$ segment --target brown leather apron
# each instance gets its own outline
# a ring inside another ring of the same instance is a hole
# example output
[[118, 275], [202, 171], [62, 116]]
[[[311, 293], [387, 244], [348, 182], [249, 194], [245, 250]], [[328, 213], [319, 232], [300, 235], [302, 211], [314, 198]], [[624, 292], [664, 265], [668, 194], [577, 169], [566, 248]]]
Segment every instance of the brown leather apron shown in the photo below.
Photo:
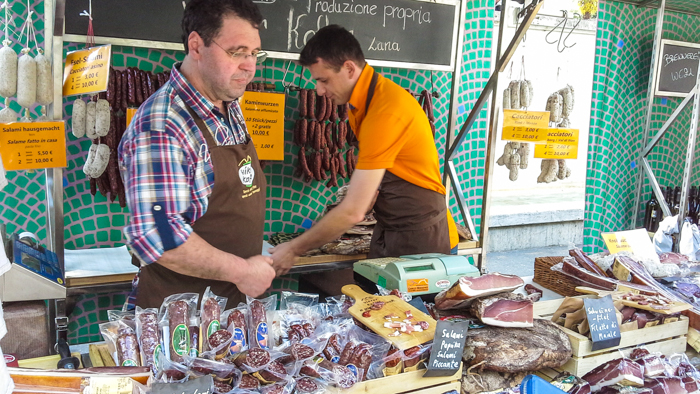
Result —
[[[260, 166], [255, 148], [250, 136], [246, 133], [246, 144], [219, 146], [204, 122], [192, 109], [187, 108], [203, 135], [208, 146], [213, 167], [215, 181], [205, 214], [193, 224], [193, 231], [214, 247], [242, 258], [247, 258], [261, 254], [264, 228], [266, 189], [266, 178]], [[136, 304], [142, 308], [159, 307], [167, 296], [177, 293], [191, 292], [200, 293], [200, 299], [207, 286], [211, 286], [212, 292], [219, 296], [228, 297], [227, 308], [235, 307], [240, 302], [245, 302], [245, 297], [233, 283], [183, 275], [168, 269], [156, 262], [140, 268], [136, 300]], [[239, 125], [244, 123], [239, 119]]]
[[[368, 258], [393, 257], [404, 255], [428, 253], [439, 253], [450, 254], [450, 244], [446, 202], [443, 194], [417, 186], [397, 176], [387, 169], [379, 188], [379, 194], [374, 205], [375, 215], [377, 222], [374, 229], [369, 251]], [[368, 91], [365, 109], [366, 115], [373, 97], [378, 77], [376, 71], [373, 75]]]

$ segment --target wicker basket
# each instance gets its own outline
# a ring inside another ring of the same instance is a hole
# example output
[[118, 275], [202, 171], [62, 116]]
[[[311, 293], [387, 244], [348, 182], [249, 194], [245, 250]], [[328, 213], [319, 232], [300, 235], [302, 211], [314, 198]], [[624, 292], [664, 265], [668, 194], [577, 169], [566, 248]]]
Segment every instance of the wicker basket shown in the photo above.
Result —
[[564, 257], [541, 257], [535, 258], [534, 276], [533, 281], [538, 284], [554, 292], [563, 296], [576, 296], [581, 295], [574, 289], [579, 286], [588, 286], [590, 285], [579, 280], [566, 275], [562, 273], [551, 269], [551, 267], [563, 261]]

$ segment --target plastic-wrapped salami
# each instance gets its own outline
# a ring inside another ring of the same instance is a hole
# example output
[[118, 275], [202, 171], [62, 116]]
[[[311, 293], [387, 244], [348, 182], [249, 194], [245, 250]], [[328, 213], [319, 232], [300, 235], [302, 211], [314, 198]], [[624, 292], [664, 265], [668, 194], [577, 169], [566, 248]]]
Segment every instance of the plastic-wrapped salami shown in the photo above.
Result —
[[288, 378], [283, 381], [278, 383], [266, 386], [260, 389], [260, 394], [289, 394], [293, 393], [295, 388], [296, 382], [293, 378]]
[[100, 324], [100, 331], [107, 344], [109, 350], [112, 354], [117, 366], [141, 366], [140, 353], [136, 333], [132, 322], [122, 320], [118, 320]]
[[190, 351], [191, 343], [189, 328], [190, 320], [194, 317], [199, 296], [197, 293], [181, 293], [168, 296], [163, 302], [160, 309], [160, 314], [164, 322], [167, 322], [169, 355], [171, 360], [179, 363], [183, 361], [183, 356], [188, 355]]
[[190, 340], [190, 348], [189, 355], [192, 357], [197, 357], [201, 352], [201, 344], [200, 337], [201, 339], [200, 331], [199, 316], [193, 316], [190, 320], [188, 330], [189, 328]]
[[157, 353], [161, 350], [161, 343], [160, 332], [158, 326], [158, 310], [154, 308], [144, 309], [136, 306], [136, 331], [140, 346], [142, 364], [151, 368], [155, 375], [155, 362]]
[[241, 390], [255, 390], [256, 393], [259, 388], [260, 388], [260, 383], [258, 379], [253, 376], [249, 374], [246, 374], [242, 375], [241, 380], [238, 385], [238, 389]]
[[19, 116], [16, 112], [9, 107], [9, 101], [7, 98], [5, 101], [5, 108], [3, 108], [0, 112], [0, 123], [7, 123], [16, 122]]
[[214, 332], [208, 337], [207, 341], [209, 350], [202, 353], [202, 357], [209, 358], [214, 358], [218, 360], [224, 358], [228, 353], [231, 343], [233, 339], [233, 334], [223, 328]]
[[233, 334], [232, 342], [231, 342], [229, 350], [229, 355], [233, 356], [248, 349], [247, 328], [247, 320], [246, 315], [248, 311], [247, 306], [248, 305], [243, 304], [237, 308], [226, 311], [222, 314], [222, 321], [227, 321], [227, 330]]
[[327, 384], [320, 379], [308, 377], [301, 377], [296, 379], [296, 387], [295, 392], [299, 394], [320, 394], [325, 393], [327, 388]]
[[277, 300], [276, 294], [269, 297], [261, 300], [255, 299], [247, 296], [248, 312], [248, 330], [249, 348], [255, 348], [270, 349], [272, 344], [270, 342], [269, 328], [272, 322], [268, 320], [268, 311], [275, 311]]
[[17, 53], [12, 49], [10, 40], [4, 40], [2, 49], [0, 47], [0, 96], [7, 98], [14, 96], [17, 90], [18, 56]]
[[22, 50], [23, 55], [18, 58], [17, 75], [17, 101], [22, 107], [29, 108], [36, 102], [37, 80], [37, 65], [35, 60], [28, 52], [28, 50]]
[[289, 371], [285, 365], [280, 361], [280, 358], [271, 360], [265, 368], [258, 371], [253, 374], [259, 380], [265, 385], [271, 384], [284, 381], [290, 377], [290, 373], [294, 368], [294, 366], [291, 366]]
[[240, 381], [242, 375], [240, 370], [238, 370], [234, 364], [226, 363], [207, 359], [185, 356], [184, 364], [188, 367], [190, 375], [196, 378], [201, 376], [212, 375], [215, 380], [226, 382], [235, 387]]
[[155, 382], [164, 383], [181, 383], [186, 381], [187, 377], [188, 369], [185, 365], [169, 360], [163, 352], [158, 352], [156, 355], [155, 366], [156, 364]]
[[239, 354], [234, 360], [235, 365], [241, 369], [249, 373], [253, 373], [264, 369], [273, 359], [269, 351], [259, 348], [252, 348], [245, 352]]
[[201, 338], [201, 344], [200, 348], [202, 352], [210, 350], [208, 340], [210, 336], [221, 328], [221, 312], [225, 307], [228, 299], [225, 297], [221, 297], [214, 294], [208, 286], [202, 298], [200, 314], [201, 324], [200, 328]]
[[36, 65], [36, 74], [37, 78], [36, 85], [36, 102], [45, 106], [51, 104], [53, 101], [53, 80], [50, 60], [43, 54], [43, 51], [39, 50], [39, 54], [35, 57]]
[[421, 362], [425, 361], [429, 357], [432, 346], [431, 343], [427, 345], [421, 345], [417, 346], [404, 350], [402, 358], [403, 362], [404, 372], [408, 372], [417, 370], [420, 366]]
[[72, 131], [73, 135], [77, 138], [81, 138], [85, 135], [86, 131], [86, 102], [79, 98], [75, 98], [77, 99], [73, 102], [71, 120], [72, 124]]

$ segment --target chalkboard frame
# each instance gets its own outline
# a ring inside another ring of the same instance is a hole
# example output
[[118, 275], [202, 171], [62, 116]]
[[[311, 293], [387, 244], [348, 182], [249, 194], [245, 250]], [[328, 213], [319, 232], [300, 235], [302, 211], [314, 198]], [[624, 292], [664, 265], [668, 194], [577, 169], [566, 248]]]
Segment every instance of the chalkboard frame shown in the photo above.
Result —
[[[670, 45], [678, 46], [700, 50], [700, 43], [695, 43], [666, 39], [662, 39], [660, 47], [657, 56], [655, 68], [655, 72], [656, 74], [655, 79], [654, 92], [655, 96], [668, 97], [676, 97], [683, 98], [687, 97], [689, 93], [674, 91], [670, 91], [660, 90], [663, 55], [667, 44]], [[700, 65], [697, 71], [700, 72]]]
[[[454, 19], [452, 23], [452, 31], [450, 57], [450, 65], [418, 63], [395, 61], [379, 60], [368, 57], [367, 62], [374, 67], [387, 67], [434, 71], [441, 71], [454, 72], [456, 64], [456, 56], [458, 48], [461, 17], [461, 13], [464, 12], [463, 4], [467, 0], [411, 0], [418, 2], [436, 3], [454, 6]], [[94, 36], [94, 42], [99, 45], [111, 44], [115, 45], [179, 51], [184, 51], [184, 46], [180, 43], [131, 39], [102, 36]], [[271, 51], [266, 51], [270, 58], [296, 61], [299, 57], [298, 53]], [[87, 39], [86, 35], [64, 34], [63, 38], [65, 42], [85, 43]], [[265, 0], [258, 0], [254, 2], [262, 2]]]

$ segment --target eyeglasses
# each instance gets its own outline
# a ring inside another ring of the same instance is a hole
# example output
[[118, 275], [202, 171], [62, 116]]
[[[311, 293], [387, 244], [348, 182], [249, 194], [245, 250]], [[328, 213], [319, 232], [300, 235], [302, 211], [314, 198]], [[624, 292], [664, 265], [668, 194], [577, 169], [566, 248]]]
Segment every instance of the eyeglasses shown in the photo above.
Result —
[[259, 51], [255, 51], [251, 53], [241, 52], [230, 52], [223, 48], [219, 44], [212, 40], [212, 42], [220, 48], [235, 61], [239, 62], [248, 60], [250, 58], [254, 58], [256, 64], [262, 64], [266, 60], [268, 56], [267, 52], [261, 50]]

